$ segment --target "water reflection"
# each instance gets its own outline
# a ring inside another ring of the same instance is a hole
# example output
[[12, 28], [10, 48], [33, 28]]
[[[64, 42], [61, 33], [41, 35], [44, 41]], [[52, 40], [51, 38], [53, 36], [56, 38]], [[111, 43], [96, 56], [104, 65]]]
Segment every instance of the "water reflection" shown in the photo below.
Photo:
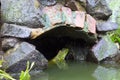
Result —
[[106, 68], [102, 66], [98, 66], [96, 70], [94, 71], [93, 75], [96, 79], [97, 80], [120, 80], [120, 69], [112, 68], [113, 67], [107, 68]]
[[45, 73], [48, 75], [39, 75], [41, 74], [35, 75], [33, 78], [32, 76], [32, 80], [120, 80], [120, 67], [118, 68], [111, 67], [107, 67], [91, 63], [83, 62], [80, 63], [74, 62], [70, 63], [68, 63], [68, 68], [64, 70], [62, 69], [60, 69], [56, 66], [50, 66], [46, 71], [45, 69]]

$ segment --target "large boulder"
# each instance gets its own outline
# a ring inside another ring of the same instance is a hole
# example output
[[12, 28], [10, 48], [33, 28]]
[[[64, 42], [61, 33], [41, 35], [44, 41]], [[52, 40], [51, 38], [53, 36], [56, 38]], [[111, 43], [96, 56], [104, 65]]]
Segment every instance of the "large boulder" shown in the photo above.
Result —
[[108, 19], [109, 17], [112, 13], [112, 12], [108, 6], [108, 5], [106, 1], [107, 0], [87, 0], [87, 7], [86, 8], [88, 13], [95, 17], [95, 18], [100, 19]]
[[4, 61], [3, 66], [3, 68], [7, 70], [9, 72], [20, 72], [21, 70], [25, 70], [26, 68], [26, 63], [28, 60], [31, 64], [31, 62], [35, 62], [35, 64], [33, 68], [33, 69], [38, 70], [42, 70], [46, 68], [47, 68], [48, 61], [47, 60], [40, 52], [36, 50], [34, 46], [26, 42], [21, 42], [20, 44], [16, 44], [16, 46], [12, 49], [8, 50], [4, 56], [5, 63]]
[[115, 43], [114, 44], [108, 36], [106, 36], [102, 38], [97, 44], [93, 46], [91, 56], [95, 58], [93, 59], [97, 59], [95, 60], [99, 62], [105, 59], [106, 58], [110, 57], [111, 58], [117, 55], [118, 53], [118, 49]]
[[1, 0], [1, 18], [3, 22], [13, 23], [18, 24], [25, 25], [31, 27], [41, 27], [43, 26], [39, 26], [41, 25], [40, 16], [41, 12], [40, 11], [40, 6], [41, 6], [39, 1], [37, 0]]

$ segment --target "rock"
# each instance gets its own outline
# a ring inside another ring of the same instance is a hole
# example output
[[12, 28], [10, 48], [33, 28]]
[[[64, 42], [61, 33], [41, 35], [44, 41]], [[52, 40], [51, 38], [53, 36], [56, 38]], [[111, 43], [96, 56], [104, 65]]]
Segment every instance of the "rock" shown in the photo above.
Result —
[[32, 29], [34, 28], [28, 28], [27, 26], [23, 26], [12, 24], [10, 24], [4, 23], [1, 28], [1, 36], [3, 37], [7, 37], [5, 36], [10, 37], [8, 36], [12, 37], [23, 38], [37, 38], [35, 37], [43, 33], [44, 31], [40, 28]]
[[95, 34], [96, 32], [96, 21], [93, 17], [88, 14], [86, 15], [86, 19], [88, 30], [88, 32]]
[[[71, 42], [71, 44], [67, 44], [65, 47], [69, 49], [69, 52], [66, 57], [66, 60], [70, 60], [81, 61], [85, 61], [86, 59], [86, 57], [89, 51], [84, 45], [87, 45], [85, 43], [81, 44], [79, 43], [81, 42]], [[84, 42], [84, 41], [83, 40], [83, 42]]]
[[[117, 20], [118, 15], [119, 17], [120, 11], [120, 4], [119, 6], [120, 2], [119, 0], [107, 0], [110, 8], [112, 10], [112, 14], [109, 19], [111, 22], [115, 22], [116, 24]], [[118, 23], [119, 23], [119, 22], [118, 21]]]
[[114, 22], [106, 21], [104, 22], [98, 22], [97, 27], [97, 31], [101, 32], [104, 31], [109, 31], [118, 29], [118, 24]]
[[80, 2], [73, 0], [66, 0], [66, 2], [65, 6], [68, 7], [73, 11], [81, 11], [86, 12], [83, 6], [81, 6]]
[[17, 38], [3, 38], [2, 41], [2, 50], [5, 51], [10, 50], [8, 49], [14, 48], [16, 44], [20, 42]]
[[63, 23], [61, 10], [62, 6], [63, 5], [58, 4], [57, 5], [43, 8], [43, 19], [44, 17], [43, 21], [44, 20], [43, 24], [44, 24], [46, 28], [54, 26], [56, 24], [58, 24]]
[[120, 75], [119, 77], [120, 71], [120, 70], [115, 68], [109, 67], [111, 68], [107, 68], [100, 66], [99, 65], [95, 71], [94, 70], [93, 77], [97, 79], [95, 80], [110, 80], [114, 79], [112, 80], [116, 79], [114, 80], [119, 80]]
[[72, 20], [73, 16], [72, 18], [72, 13], [71, 9], [66, 7], [62, 7], [62, 10], [63, 18], [65, 18], [65, 24], [73, 25], [71, 24], [73, 24]]
[[30, 27], [43, 27], [41, 23], [41, 19], [39, 18], [41, 18], [41, 14], [40, 7], [41, 6], [39, 2], [37, 1], [39, 0], [1, 0], [1, 19], [2, 21], [8, 23], [6, 22], [11, 23], [12, 23], [24, 25]]
[[113, 56], [117, 55], [118, 51], [118, 49], [115, 43], [114, 44], [108, 36], [103, 37], [92, 49], [92, 51], [91, 55], [93, 55], [99, 63], [99, 61], [101, 61], [106, 58], [111, 57], [115, 57]]
[[46, 6], [51, 6], [56, 4], [57, 2], [57, 0], [39, 0], [40, 3]]
[[8, 72], [14, 72], [12, 73], [16, 72], [14, 73], [19, 72], [22, 70], [25, 70], [26, 68], [26, 63], [28, 60], [31, 64], [31, 62], [35, 62], [35, 64], [33, 68], [33, 69], [38, 70], [42, 70], [46, 68], [48, 63], [47, 59], [39, 52], [36, 50], [34, 46], [26, 42], [22, 42], [22, 43], [16, 45], [14, 49], [9, 50], [4, 56], [5, 63], [4, 61], [3, 66], [4, 69], [7, 69]]
[[[84, 26], [85, 20], [86, 22], [85, 16], [87, 16], [87, 21], [88, 27], [86, 29], [88, 30], [86, 30], [89, 34], [89, 32], [94, 34], [96, 33], [95, 29], [96, 31], [95, 27], [96, 29], [95, 25], [96, 27], [96, 22], [94, 18], [92, 18], [92, 16], [84, 14], [86, 13], [82, 11], [71, 11], [71, 9], [67, 7], [63, 7], [62, 5], [58, 4], [54, 5], [56, 6], [52, 6], [43, 8], [43, 18], [44, 22], [42, 22], [45, 26], [46, 30], [48, 28], [50, 29], [57, 26], [65, 26], [70, 25], [70, 27], [78, 27], [80, 29], [84, 29], [85, 25]], [[92, 25], [91, 23], [92, 21]]]
[[86, 8], [86, 0], [78, 0], [82, 6]]
[[73, 14], [73, 23], [75, 26], [76, 27], [82, 28], [83, 30], [84, 26], [85, 18], [85, 13], [83, 12], [75, 11]]
[[87, 0], [87, 7], [86, 7], [88, 14], [92, 15], [93, 16], [98, 19], [104, 19], [105, 20], [109, 18], [109, 17], [112, 13], [112, 12], [109, 8], [107, 3], [106, 0]]

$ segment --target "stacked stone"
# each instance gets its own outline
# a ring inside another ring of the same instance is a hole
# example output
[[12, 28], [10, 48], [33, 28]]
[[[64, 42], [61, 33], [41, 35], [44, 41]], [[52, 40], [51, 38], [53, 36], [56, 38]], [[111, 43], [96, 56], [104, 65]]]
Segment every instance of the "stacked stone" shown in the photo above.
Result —
[[[4, 23], [1, 27], [1, 36], [3, 40], [2, 41], [2, 48], [4, 51], [4, 58], [5, 60], [3, 68], [7, 68], [10, 72], [22, 71], [21, 70], [26, 68], [22, 66], [25, 66], [27, 60], [32, 62], [35, 61], [35, 69], [39, 69], [41, 70], [46, 68], [48, 62], [44, 55], [35, 48], [35, 46], [25, 41], [25, 39], [35, 39], [40, 36], [44, 34], [46, 32], [58, 27], [66, 26], [67, 28], [71, 27], [74, 28], [76, 33], [79, 31], [80, 32], [78, 35], [84, 32], [85, 36], [84, 37], [78, 36], [78, 38], [82, 38], [89, 43], [90, 42], [86, 40], [89, 39], [91, 42], [91, 40], [95, 40], [92, 42], [96, 43], [97, 42], [96, 38], [96, 31], [101, 32], [112, 30], [114, 30], [118, 28], [117, 24], [108, 20], [112, 12], [109, 8], [107, 4], [106, 0], [98, 0], [96, 3], [96, 0], [65, 0], [65, 2], [58, 2], [55, 0], [5, 0], [1, 0], [1, 18]], [[108, 37], [103, 37], [105, 38], [100, 39], [98, 43], [94, 45], [91, 46], [94, 46], [90, 48], [91, 53], [89, 53], [88, 60], [95, 59], [95, 61], [99, 62], [103, 60], [107, 57], [111, 57], [111, 58], [115, 57], [118, 53], [118, 49], [114, 43], [112, 43]], [[21, 67], [16, 67], [20, 65]]]

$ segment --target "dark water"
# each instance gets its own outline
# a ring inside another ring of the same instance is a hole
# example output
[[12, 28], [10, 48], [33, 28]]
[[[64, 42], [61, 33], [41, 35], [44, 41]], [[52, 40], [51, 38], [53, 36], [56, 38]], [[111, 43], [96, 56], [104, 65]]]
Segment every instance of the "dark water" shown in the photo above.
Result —
[[64, 69], [59, 69], [57, 66], [53, 65], [55, 66], [50, 66], [46, 71], [45, 69], [44, 73], [40, 73], [34, 76], [33, 75], [31, 80], [120, 80], [120, 66], [115, 67], [114, 65], [101, 65], [85, 62], [80, 62], [82, 63], [75, 62], [71, 62], [73, 63], [68, 63], [68, 67]]

